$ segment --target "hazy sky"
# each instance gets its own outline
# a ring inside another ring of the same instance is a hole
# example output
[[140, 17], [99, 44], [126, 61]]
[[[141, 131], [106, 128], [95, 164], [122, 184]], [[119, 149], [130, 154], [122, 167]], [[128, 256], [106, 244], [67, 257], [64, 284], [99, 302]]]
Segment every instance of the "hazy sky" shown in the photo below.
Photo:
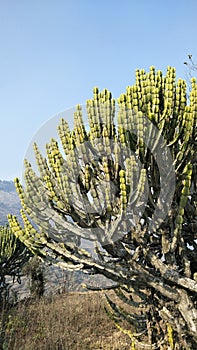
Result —
[[187, 53], [191, 53], [197, 62], [197, 0], [191, 0], [156, 0], [141, 0], [133, 1], [101, 0], [97, 1], [87, 0], [38, 0], [0, 0], [0, 140], [0, 179], [12, 179], [17, 176], [21, 177], [24, 157], [32, 139], [42, 125], [54, 115], [79, 103], [84, 104], [86, 100], [92, 97], [92, 88], [97, 85], [100, 89], [108, 88], [116, 98], [124, 91], [126, 87], [134, 82], [136, 68], [149, 68], [152, 64], [165, 73], [167, 65], [177, 67], [177, 77], [185, 78], [185, 67], [183, 63], [187, 58]]

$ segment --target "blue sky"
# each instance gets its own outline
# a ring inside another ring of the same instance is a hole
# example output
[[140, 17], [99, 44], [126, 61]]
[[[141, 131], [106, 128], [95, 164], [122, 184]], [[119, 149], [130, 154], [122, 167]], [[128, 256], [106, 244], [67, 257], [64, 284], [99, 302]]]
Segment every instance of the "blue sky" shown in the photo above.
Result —
[[108, 88], [116, 98], [124, 91], [126, 87], [134, 82], [136, 68], [148, 68], [153, 65], [165, 72], [168, 65], [176, 67], [178, 77], [185, 78], [185, 67], [183, 63], [187, 58], [187, 53], [191, 53], [197, 62], [197, 0], [167, 0], [163, 1], [149, 0], [128, 1], [106, 0], [95, 1], [87, 0], [52, 0], [16, 0], [0, 0], [0, 152], [0, 179], [11, 179], [22, 176], [23, 160], [31, 140], [43, 124], [54, 115], [79, 103], [84, 104], [86, 100], [92, 97], [92, 88], [97, 85], [100, 89]]

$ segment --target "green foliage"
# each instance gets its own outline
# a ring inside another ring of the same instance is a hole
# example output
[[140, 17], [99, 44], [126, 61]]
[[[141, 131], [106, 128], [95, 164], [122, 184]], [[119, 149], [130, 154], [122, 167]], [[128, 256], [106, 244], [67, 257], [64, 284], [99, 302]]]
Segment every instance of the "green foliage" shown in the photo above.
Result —
[[[23, 209], [21, 213], [24, 224], [23, 228], [15, 216], [9, 216], [9, 224], [15, 235], [34, 253], [43, 259], [69, 269], [81, 269], [89, 273], [100, 273], [114, 281], [118, 287], [124, 287], [128, 293], [133, 294], [140, 299], [136, 314], [127, 318], [137, 324], [141, 305], [148, 305], [148, 312], [143, 315], [142, 330], [136, 334], [143, 332], [148, 338], [147, 348], [153, 349], [173, 342], [180, 343], [183, 349], [186, 343], [196, 346], [197, 322], [196, 302], [197, 284], [195, 279], [197, 252], [196, 238], [197, 234], [197, 89], [196, 79], [192, 78], [190, 96], [187, 100], [187, 84], [183, 79], [176, 80], [176, 73], [174, 68], [168, 66], [166, 76], [151, 66], [150, 71], [136, 70], [136, 80], [134, 86], [128, 86], [125, 93], [117, 100], [118, 109], [116, 122], [116, 102], [107, 88], [101, 92], [94, 87], [93, 99], [87, 101], [87, 112], [90, 128], [86, 130], [82, 116], [82, 108], [78, 105], [74, 116], [74, 130], [70, 130], [67, 122], [63, 118], [58, 128], [64, 154], [60, 153], [60, 147], [54, 139], [46, 146], [47, 154], [46, 159], [40, 154], [37, 144], [33, 145], [40, 174], [36, 174], [26, 159], [25, 164], [25, 174], [26, 188], [22, 187], [19, 180], [15, 180], [16, 187]], [[96, 258], [80, 246], [82, 239], [95, 242]], [[138, 348], [146, 346], [139, 336], [139, 341], [135, 340]], [[114, 312], [125, 316], [124, 312], [115, 306]]]
[[23, 273], [28, 276], [30, 277], [30, 291], [32, 296], [40, 298], [44, 294], [45, 288], [44, 265], [43, 267], [43, 265], [39, 259], [35, 256], [29, 260], [25, 265], [23, 269]]
[[30, 253], [24, 244], [14, 235], [9, 227], [2, 227], [1, 225], [0, 230], [0, 292], [0, 296], [6, 286], [6, 276], [13, 277], [13, 281], [16, 278], [20, 281], [21, 272], [24, 265], [28, 260], [30, 256]]
[[25, 264], [31, 256], [30, 252], [22, 242], [14, 235], [9, 227], [0, 226], [0, 349], [7, 349], [5, 341], [4, 343], [5, 329], [6, 329], [9, 315], [9, 310], [11, 309], [12, 303], [16, 301], [10, 293], [10, 285], [5, 278], [11, 277], [14, 283], [15, 277], [20, 283], [20, 277], [22, 273], [22, 269]]

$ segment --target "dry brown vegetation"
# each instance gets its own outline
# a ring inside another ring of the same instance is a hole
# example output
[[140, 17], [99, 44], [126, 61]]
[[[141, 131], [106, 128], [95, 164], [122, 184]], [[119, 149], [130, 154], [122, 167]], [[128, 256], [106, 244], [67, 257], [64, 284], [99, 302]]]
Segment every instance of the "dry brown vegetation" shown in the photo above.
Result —
[[104, 311], [105, 299], [104, 295], [100, 292], [90, 292], [84, 293], [72, 292], [50, 298], [43, 298], [37, 301], [32, 301], [20, 302], [16, 307], [11, 310], [6, 329], [4, 345], [3, 350], [87, 350], [92, 349], [96, 350], [100, 349], [109, 350], [126, 350], [131, 348], [130, 339], [119, 331], [114, 324], [109, 318]]

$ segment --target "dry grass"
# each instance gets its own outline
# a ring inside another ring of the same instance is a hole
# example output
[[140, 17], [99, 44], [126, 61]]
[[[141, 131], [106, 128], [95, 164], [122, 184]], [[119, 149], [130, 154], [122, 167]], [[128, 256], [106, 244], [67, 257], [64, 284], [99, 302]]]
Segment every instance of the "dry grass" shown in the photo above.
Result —
[[6, 338], [4, 348], [6, 350], [88, 350], [92, 349], [97, 350], [101, 349], [108, 350], [125, 350], [130, 349], [130, 341], [128, 337], [120, 332], [104, 312], [103, 308], [105, 301], [103, 294], [99, 292], [78, 293], [76, 292], [61, 295], [53, 298], [51, 300], [43, 299], [36, 302], [27, 303], [21, 302], [12, 312], [9, 318], [6, 331]]

